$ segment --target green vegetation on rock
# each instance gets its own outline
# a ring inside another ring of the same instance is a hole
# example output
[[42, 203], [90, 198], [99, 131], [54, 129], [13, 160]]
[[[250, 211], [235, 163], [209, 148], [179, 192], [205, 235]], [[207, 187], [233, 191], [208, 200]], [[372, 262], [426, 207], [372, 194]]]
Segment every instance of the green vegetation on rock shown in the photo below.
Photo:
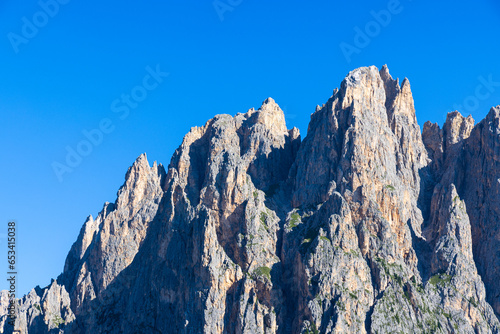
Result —
[[256, 277], [265, 277], [269, 280], [271, 280], [271, 269], [268, 267], [264, 266], [258, 268], [253, 272], [253, 276]]

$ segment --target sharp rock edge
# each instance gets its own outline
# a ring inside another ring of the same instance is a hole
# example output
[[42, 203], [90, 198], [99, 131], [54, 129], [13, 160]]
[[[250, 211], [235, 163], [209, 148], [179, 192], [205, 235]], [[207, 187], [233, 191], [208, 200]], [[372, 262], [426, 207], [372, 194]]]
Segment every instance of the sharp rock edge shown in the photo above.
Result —
[[[380, 71], [372, 65], [351, 71], [324, 105], [316, 107], [303, 142], [297, 128], [287, 129], [283, 112], [275, 101], [268, 97], [259, 108], [235, 115], [217, 115], [201, 127], [193, 127], [174, 154], [167, 169], [155, 163], [151, 166], [142, 154], [129, 169], [114, 203], [107, 203], [95, 218], [89, 215], [67, 257], [63, 273], [46, 288], [37, 287], [18, 301], [16, 327], [27, 333], [410, 333], [498, 333], [500, 308], [500, 237], [500, 106], [492, 108], [486, 118], [477, 124], [457, 111], [449, 113], [443, 128], [429, 122], [419, 131], [409, 79], [393, 79], [386, 65]], [[1, 291], [0, 326], [6, 334], [14, 329], [7, 323], [7, 292]]]

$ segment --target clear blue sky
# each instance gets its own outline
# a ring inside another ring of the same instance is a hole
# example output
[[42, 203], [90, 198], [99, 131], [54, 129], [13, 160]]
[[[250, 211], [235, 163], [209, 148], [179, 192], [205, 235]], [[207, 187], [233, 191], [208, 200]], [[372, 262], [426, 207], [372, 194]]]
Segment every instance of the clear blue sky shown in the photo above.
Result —
[[[500, 82], [499, 54], [500, 6], [494, 0], [462, 1], [401, 0], [397, 7], [393, 1], [278, 1], [220, 0], [216, 11], [213, 1], [85, 1], [71, 0], [58, 8], [48, 7], [53, 17], [42, 13], [39, 2], [6, 0], [0, 3], [0, 139], [1, 143], [0, 184], [0, 272], [6, 273], [6, 224], [12, 218], [18, 223], [18, 293], [24, 294], [36, 285], [45, 286], [62, 271], [65, 258], [88, 214], [96, 216], [105, 201], [114, 201], [127, 169], [139, 154], [145, 151], [151, 164], [155, 159], [167, 166], [173, 152], [191, 126], [202, 125], [215, 114], [245, 112], [271, 95], [284, 109], [289, 127], [296, 126], [305, 134], [310, 115], [318, 104], [324, 103], [349, 71], [360, 66], [388, 64], [393, 77], [410, 78], [420, 125], [429, 120], [442, 124], [448, 111], [462, 105], [462, 111], [478, 120], [484, 117], [492, 105], [500, 104], [500, 85], [484, 85], [482, 81]], [[67, 148], [75, 149], [85, 138], [82, 132], [98, 128], [103, 119], [106, 131], [99, 145], [79, 149], [92, 151], [59, 179], [53, 169], [53, 162], [65, 163]], [[158, 84], [146, 75], [159, 65], [160, 71], [170, 73]], [[120, 98], [132, 93], [141, 101], [128, 107]], [[368, 30], [370, 36], [364, 39], [355, 35]], [[0, 290], [7, 287], [6, 281], [1, 279]], [[377, 23], [373, 14], [385, 10], [379, 15]], [[351, 51], [347, 58], [341, 47]], [[144, 77], [150, 90], [144, 90]]]

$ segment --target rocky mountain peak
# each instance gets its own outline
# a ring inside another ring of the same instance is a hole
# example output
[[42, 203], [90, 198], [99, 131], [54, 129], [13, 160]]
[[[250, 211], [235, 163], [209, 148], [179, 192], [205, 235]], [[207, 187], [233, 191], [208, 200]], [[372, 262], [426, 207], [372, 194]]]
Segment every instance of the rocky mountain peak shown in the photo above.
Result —
[[352, 103], [361, 104], [364, 108], [357, 108], [358, 111], [372, 112], [377, 109], [373, 107], [379, 103], [379, 99], [385, 99], [385, 93], [382, 80], [381, 80], [378, 69], [374, 66], [369, 67], [362, 67], [350, 72], [342, 82], [339, 92], [342, 103], [341, 105], [342, 109], [353, 107]]
[[[300, 162], [307, 165], [297, 166], [297, 186], [302, 190], [295, 195], [295, 205], [325, 201], [328, 193], [335, 189], [342, 190], [344, 186], [353, 191], [367, 179], [379, 178], [387, 173], [394, 173], [398, 169], [409, 173], [407, 180], [416, 183], [418, 178], [417, 167], [426, 164], [427, 155], [421, 137], [420, 130], [415, 118], [412, 98], [409, 83], [401, 90], [396, 80], [392, 79], [386, 66], [379, 72], [375, 66], [356, 69], [350, 72], [341, 84], [341, 89], [321, 108], [312, 115], [307, 136], [301, 148], [296, 165]], [[395, 154], [398, 150], [405, 154]], [[387, 168], [392, 169], [392, 172], [388, 172]]]
[[474, 127], [474, 120], [471, 115], [466, 118], [457, 111], [447, 113], [447, 118], [445, 123], [443, 127], [443, 131], [444, 141], [446, 146], [450, 146], [459, 142], [469, 137], [471, 132]]
[[489, 121], [487, 122], [491, 122], [492, 127], [497, 129], [497, 132], [500, 127], [500, 121], [499, 123], [500, 115], [500, 105], [491, 108], [486, 118]]
[[152, 167], [150, 167], [145, 152], [139, 156], [128, 170], [125, 177], [125, 182], [118, 192], [118, 197], [116, 203], [116, 207], [119, 209], [132, 207], [133, 208], [138, 206], [138, 203], [144, 200], [148, 200], [148, 187], [151, 187], [151, 183], [152, 179], [159, 180], [161, 185], [165, 173], [164, 168], [161, 164], [159, 166], [155, 161]]
[[454, 161], [459, 153], [461, 149], [464, 140], [469, 137], [474, 127], [474, 120], [470, 115], [467, 117], [462, 116], [458, 111], [447, 113], [447, 117], [442, 129], [441, 129], [437, 123], [432, 124], [431, 122], [427, 121], [424, 125], [422, 134], [423, 140], [429, 155], [433, 162], [432, 167], [437, 174], [445, 171], [446, 160]]
[[251, 121], [257, 124], [261, 124], [273, 132], [274, 135], [285, 135], [288, 131], [286, 125], [285, 117], [283, 111], [275, 101], [271, 98], [267, 98], [262, 104], [262, 106], [256, 111], [251, 111]]
[[[419, 131], [409, 79], [393, 79], [386, 65], [379, 70], [375, 66], [363, 67], [350, 72], [326, 103], [316, 108], [302, 143], [298, 128], [287, 129], [283, 111], [273, 99], [267, 98], [259, 108], [234, 115], [216, 115], [202, 126], [191, 128], [174, 154], [167, 169], [155, 163], [151, 167], [143, 153], [128, 170], [114, 203], [106, 203], [96, 217], [88, 216], [68, 255], [63, 273], [46, 288], [37, 287], [19, 301], [17, 328], [34, 333], [134, 333], [146, 331], [168, 333], [380, 333], [398, 332], [500, 333], [500, 285], [500, 260], [491, 254], [499, 253], [498, 226], [500, 219], [500, 106], [492, 108], [487, 117], [475, 126], [473, 119], [452, 111], [442, 128], [429, 122]], [[1, 292], [0, 328], [12, 332], [6, 321], [6, 292]]]

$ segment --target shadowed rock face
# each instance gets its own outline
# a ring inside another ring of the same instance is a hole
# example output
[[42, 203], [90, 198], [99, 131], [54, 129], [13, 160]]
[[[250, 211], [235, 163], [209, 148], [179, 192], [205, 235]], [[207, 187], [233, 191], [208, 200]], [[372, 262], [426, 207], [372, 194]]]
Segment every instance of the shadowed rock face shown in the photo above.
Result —
[[[142, 154], [128, 171], [115, 203], [107, 203], [95, 219], [89, 216], [68, 255], [63, 273], [48, 288], [35, 288], [20, 300], [15, 325], [30, 333], [366, 333], [418, 332], [499, 333], [500, 293], [500, 240], [498, 229], [500, 218], [500, 107], [493, 108], [485, 119], [474, 127], [474, 119], [450, 112], [442, 130], [437, 124], [425, 123], [422, 134], [418, 125], [409, 81], [393, 79], [385, 65], [380, 71], [375, 66], [352, 70], [327, 102], [312, 114], [307, 136], [302, 142], [298, 129], [287, 130], [282, 109], [269, 97], [260, 108], [235, 115], [217, 115], [203, 126], [191, 128], [166, 169], [155, 163], [152, 168]], [[1, 292], [0, 326], [11, 333], [7, 320], [7, 293]]]
[[460, 188], [460, 194], [467, 203], [467, 211], [471, 221], [474, 256], [480, 273], [485, 282], [488, 295], [488, 300], [492, 305], [497, 313], [500, 314], [500, 234], [499, 230], [500, 226], [500, 106], [491, 109], [487, 116], [471, 131], [468, 139], [464, 142], [463, 149], [459, 158], [463, 167], [462, 174], [453, 173]]

